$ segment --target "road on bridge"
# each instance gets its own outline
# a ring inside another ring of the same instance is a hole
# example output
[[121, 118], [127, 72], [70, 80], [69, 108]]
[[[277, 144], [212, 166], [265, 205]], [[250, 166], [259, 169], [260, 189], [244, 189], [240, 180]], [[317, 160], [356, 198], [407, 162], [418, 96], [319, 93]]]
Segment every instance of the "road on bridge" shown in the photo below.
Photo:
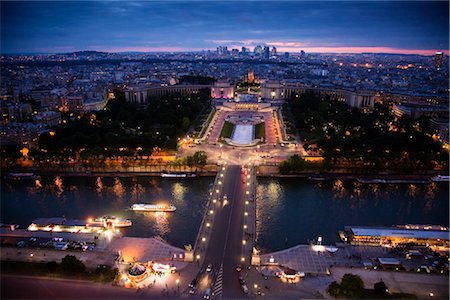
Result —
[[[247, 180], [255, 180], [254, 176], [249, 179], [241, 171], [241, 166], [234, 165], [226, 167], [226, 172], [224, 176], [221, 202], [217, 204], [221, 206], [216, 211], [216, 215], [205, 256], [203, 265], [198, 276], [199, 280], [199, 292], [204, 293], [205, 289], [210, 288], [212, 292], [225, 298], [247, 298], [243, 292], [238, 280], [239, 273], [235, 270], [237, 265], [241, 264], [242, 250], [242, 243], [244, 220], [244, 215]], [[206, 269], [208, 265], [212, 265], [212, 271], [207, 273]], [[248, 257], [246, 257], [246, 263], [250, 263]]]

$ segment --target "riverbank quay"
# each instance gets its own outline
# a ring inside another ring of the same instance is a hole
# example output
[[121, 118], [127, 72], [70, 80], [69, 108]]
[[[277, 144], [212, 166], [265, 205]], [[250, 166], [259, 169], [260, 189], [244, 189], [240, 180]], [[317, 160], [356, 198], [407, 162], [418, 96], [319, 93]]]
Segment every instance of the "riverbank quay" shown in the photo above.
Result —
[[[321, 172], [313, 171], [308, 171], [292, 174], [280, 174], [278, 166], [270, 165], [258, 165], [256, 168], [256, 177], [263, 177], [290, 178], [303, 178], [315, 181], [334, 180], [338, 179], [343, 180], [360, 180], [368, 182], [372, 180], [379, 181], [375, 183], [384, 183], [381, 181], [395, 181], [391, 183], [423, 183], [430, 182], [432, 177], [439, 175], [448, 175], [448, 173], [433, 170], [423, 171], [407, 174], [402, 174], [391, 172], [370, 172], [361, 170], [353, 171], [343, 170], [325, 171]], [[186, 177], [180, 177], [183, 178], [208, 177], [215, 177], [220, 169], [220, 165], [207, 165], [203, 170], [191, 171], [178, 168], [175, 170], [160, 167], [156, 170], [149, 170], [137, 168], [120, 168], [108, 170], [101, 170], [97, 168], [1, 168], [1, 174], [16, 173], [32, 173], [42, 176], [49, 176], [84, 177], [160, 177], [163, 171], [168, 171], [175, 174], [186, 174]]]
[[[2, 229], [1, 239], [3, 244], [0, 253], [0, 261], [8, 261], [47, 262], [53, 261], [60, 262], [62, 258], [68, 255], [73, 255], [83, 262], [88, 269], [95, 269], [99, 265], [108, 265], [114, 268], [116, 260], [120, 260], [127, 263], [155, 261], [172, 264], [176, 264], [178, 268], [182, 268], [186, 266], [184, 262], [184, 250], [170, 245], [159, 238], [138, 238], [117, 236], [101, 235], [97, 237], [91, 234], [69, 233], [60, 232], [56, 233], [48, 232], [32, 232], [25, 230], [17, 230], [4, 233]], [[95, 242], [95, 246], [90, 250], [57, 250], [51, 247], [35, 246], [17, 247], [17, 243], [29, 241], [31, 238], [43, 240], [61, 239], [67, 241], [74, 241]]]

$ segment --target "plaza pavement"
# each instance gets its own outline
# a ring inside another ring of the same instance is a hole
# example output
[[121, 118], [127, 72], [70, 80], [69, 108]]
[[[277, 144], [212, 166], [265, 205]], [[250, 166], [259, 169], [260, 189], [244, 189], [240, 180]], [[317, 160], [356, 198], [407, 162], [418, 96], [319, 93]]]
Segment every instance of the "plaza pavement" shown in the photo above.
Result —
[[280, 251], [261, 255], [261, 264], [265, 264], [269, 263], [270, 258], [273, 257], [275, 263], [289, 267], [300, 272], [315, 274], [327, 274], [331, 266], [358, 267], [362, 267], [364, 260], [369, 260], [369, 258], [386, 257], [394, 257], [381, 247], [357, 246], [346, 245], [343, 247], [339, 247], [337, 252], [333, 253], [330, 253], [326, 251], [322, 252], [315, 251], [311, 245], [298, 245], [294, 247]]

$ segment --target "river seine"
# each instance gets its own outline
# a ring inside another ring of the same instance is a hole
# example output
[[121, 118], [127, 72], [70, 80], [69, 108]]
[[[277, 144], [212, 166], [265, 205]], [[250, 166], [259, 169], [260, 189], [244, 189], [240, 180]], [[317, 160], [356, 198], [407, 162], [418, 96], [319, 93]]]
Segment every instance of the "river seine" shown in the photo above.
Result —
[[[338, 232], [346, 225], [359, 225], [390, 226], [398, 224], [436, 224], [448, 226], [449, 212], [448, 183], [410, 184], [361, 184], [351, 181], [333, 181], [317, 182], [294, 178], [258, 178], [257, 195], [257, 246], [266, 251], [273, 251], [304, 243], [321, 236], [326, 244], [339, 241]], [[110, 215], [131, 219], [134, 226], [122, 230], [126, 236], [145, 237], [159, 236], [178, 247], [194, 242], [203, 216], [209, 190], [212, 186], [213, 178], [169, 179], [147, 177], [123, 178], [67, 177], [44, 176], [39, 182], [18, 182], [2, 181], [1, 190], [1, 223], [18, 224], [25, 229], [34, 219], [44, 217], [62, 217], [85, 220], [91, 217]], [[136, 212], [126, 209], [135, 203], [170, 203], [177, 207], [176, 213], [148, 213]]]

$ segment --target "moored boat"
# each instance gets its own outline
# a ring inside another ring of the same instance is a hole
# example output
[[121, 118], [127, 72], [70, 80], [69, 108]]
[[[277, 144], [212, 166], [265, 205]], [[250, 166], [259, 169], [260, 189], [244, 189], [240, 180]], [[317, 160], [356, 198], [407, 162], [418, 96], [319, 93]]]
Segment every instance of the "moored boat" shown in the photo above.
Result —
[[93, 219], [89, 219], [86, 225], [89, 226], [102, 226], [107, 228], [110, 227], [115, 227], [119, 228], [124, 227], [128, 227], [132, 226], [132, 221], [127, 219], [119, 218], [118, 218], [114, 216], [104, 216], [99, 218]]
[[444, 175], [436, 175], [438, 176], [434, 176], [430, 178], [432, 181], [437, 182], [449, 182], [450, 180], [450, 176]]
[[131, 207], [132, 210], [137, 211], [142, 211], [161, 212], [172, 212], [176, 210], [176, 207], [172, 205], [158, 204], [157, 205], [153, 204], [133, 204]]

